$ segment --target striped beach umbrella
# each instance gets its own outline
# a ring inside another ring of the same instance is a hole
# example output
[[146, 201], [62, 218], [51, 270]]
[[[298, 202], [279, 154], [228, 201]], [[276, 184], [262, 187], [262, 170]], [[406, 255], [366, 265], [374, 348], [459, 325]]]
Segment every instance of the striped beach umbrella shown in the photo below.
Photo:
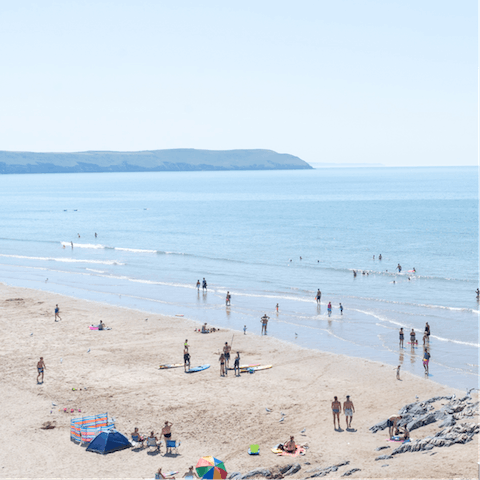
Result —
[[227, 476], [227, 472], [225, 466], [223, 462], [211, 456], [206, 456], [201, 458], [198, 462], [196, 466], [196, 471], [199, 476], [204, 479], [225, 479]]

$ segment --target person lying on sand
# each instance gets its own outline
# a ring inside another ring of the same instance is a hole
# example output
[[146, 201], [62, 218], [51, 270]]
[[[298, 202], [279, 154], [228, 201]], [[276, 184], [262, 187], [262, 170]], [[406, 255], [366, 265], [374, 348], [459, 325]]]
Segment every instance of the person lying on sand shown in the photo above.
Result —
[[284, 451], [285, 451], [289, 453], [295, 453], [296, 449], [296, 444], [293, 436], [291, 436], [289, 441], [285, 442], [284, 445]]
[[175, 479], [175, 477], [173, 476], [166, 475], [168, 476], [166, 476], [162, 473], [161, 468], [159, 468], [155, 475], [155, 479], [157, 480], [162, 479]]

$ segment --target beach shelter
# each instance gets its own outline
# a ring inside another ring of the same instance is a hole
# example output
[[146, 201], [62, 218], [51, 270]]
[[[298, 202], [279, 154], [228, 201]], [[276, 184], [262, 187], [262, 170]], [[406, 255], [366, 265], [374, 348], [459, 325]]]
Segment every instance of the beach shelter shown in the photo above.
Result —
[[225, 466], [223, 462], [211, 456], [205, 456], [200, 459], [196, 465], [196, 469], [198, 476], [204, 479], [226, 479], [227, 473]]
[[127, 448], [131, 447], [131, 444], [127, 437], [113, 428], [101, 431], [91, 440], [89, 445], [86, 450], [91, 451], [102, 454], [106, 454], [110, 453]]

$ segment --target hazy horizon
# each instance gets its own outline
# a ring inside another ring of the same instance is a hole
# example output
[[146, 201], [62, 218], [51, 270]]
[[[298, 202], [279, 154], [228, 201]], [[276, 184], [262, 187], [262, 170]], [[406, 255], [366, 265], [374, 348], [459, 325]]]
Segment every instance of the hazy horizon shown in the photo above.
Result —
[[187, 148], [212, 150], [263, 149], [294, 155], [311, 164], [382, 164], [386, 166], [432, 166], [477, 165], [477, 48], [477, 2], [469, 1], [460, 4], [429, 0], [422, 2], [340, 1], [261, 2], [246, 1], [239, 4], [226, 4], [219, 1], [163, 3], [150, 0], [128, 2], [108, 0], [65, 3], [49, 0], [40, 4], [31, 0], [3, 1], [0, 5], [0, 36], [3, 46], [1, 58], [4, 74], [1, 78], [0, 150], [38, 152], [135, 151]]

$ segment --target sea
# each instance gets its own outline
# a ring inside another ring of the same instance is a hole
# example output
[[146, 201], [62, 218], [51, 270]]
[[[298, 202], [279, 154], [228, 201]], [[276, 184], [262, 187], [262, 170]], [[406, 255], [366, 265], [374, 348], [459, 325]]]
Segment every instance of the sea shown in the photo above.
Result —
[[[479, 305], [475, 292], [479, 285], [479, 191], [477, 167], [379, 168], [328, 168], [308, 170], [271, 171], [173, 172], [0, 175], [0, 282], [146, 311], [153, 322], [155, 314], [171, 315], [174, 323], [180, 316], [213, 326], [234, 329], [237, 335], [260, 335], [260, 317], [269, 315], [268, 335], [302, 347], [381, 362], [396, 367], [434, 382], [462, 389], [479, 387]], [[422, 361], [424, 328], [427, 321], [431, 327], [429, 375], [425, 375]], [[405, 347], [399, 348], [399, 327], [405, 329]], [[419, 342], [418, 346], [407, 345], [412, 328]], [[231, 306], [225, 306], [226, 291], [231, 293]], [[195, 288], [205, 278], [208, 290]], [[320, 305], [314, 300], [318, 288], [322, 293]]]

